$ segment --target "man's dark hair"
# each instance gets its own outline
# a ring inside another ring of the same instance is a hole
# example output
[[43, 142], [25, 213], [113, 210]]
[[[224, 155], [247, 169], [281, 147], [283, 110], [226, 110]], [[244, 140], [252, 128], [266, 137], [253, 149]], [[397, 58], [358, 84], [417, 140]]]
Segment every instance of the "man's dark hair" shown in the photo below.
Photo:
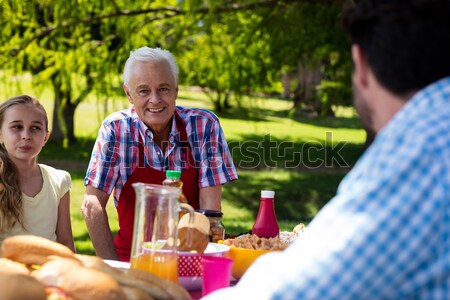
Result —
[[364, 52], [368, 62], [378, 80], [383, 86], [396, 95], [403, 96], [413, 91], [418, 90], [437, 80], [450, 75], [450, 0], [361, 0], [344, 11], [343, 24], [350, 36], [352, 44], [358, 44]]

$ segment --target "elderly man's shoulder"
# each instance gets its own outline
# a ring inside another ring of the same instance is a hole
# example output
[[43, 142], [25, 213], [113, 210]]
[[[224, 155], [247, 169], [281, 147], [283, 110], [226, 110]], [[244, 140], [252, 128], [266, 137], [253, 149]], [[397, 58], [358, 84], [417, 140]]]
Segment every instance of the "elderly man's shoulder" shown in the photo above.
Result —
[[108, 124], [109, 123], [113, 123], [117, 121], [123, 122], [124, 120], [131, 119], [129, 120], [138, 118], [138, 116], [135, 111], [134, 107], [132, 107], [122, 110], [113, 112], [107, 116], [104, 120], [104, 123]]
[[207, 119], [212, 122], [216, 122], [220, 120], [219, 119], [214, 113], [210, 111], [205, 109], [195, 108], [189, 108], [181, 106], [177, 106], [176, 109], [177, 113], [179, 114], [182, 119], [187, 120], [194, 118], [198, 119], [199, 118]]

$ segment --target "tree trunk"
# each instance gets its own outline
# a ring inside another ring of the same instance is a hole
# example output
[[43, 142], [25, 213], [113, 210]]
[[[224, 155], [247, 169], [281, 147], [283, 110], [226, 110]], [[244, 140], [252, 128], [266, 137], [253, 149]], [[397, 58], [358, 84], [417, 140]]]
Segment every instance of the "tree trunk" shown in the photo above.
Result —
[[307, 89], [305, 76], [306, 76], [304, 64], [303, 65], [300, 61], [297, 66], [297, 72], [296, 76], [297, 82], [297, 86], [295, 90], [294, 91], [294, 95], [293, 100], [295, 109], [298, 110], [302, 108], [301, 104], [305, 102], [307, 98], [306, 97], [306, 89]]
[[53, 122], [51, 138], [56, 141], [61, 141], [65, 144], [72, 144], [77, 142], [74, 132], [75, 127], [74, 122], [74, 116], [77, 105], [71, 102], [71, 91], [62, 91], [60, 82], [56, 76], [52, 77], [52, 83], [54, 90], [55, 95], [53, 112], [52, 119]]
[[66, 137], [68, 141], [69, 144], [73, 144], [77, 142], [76, 135], [75, 137], [74, 131], [75, 127], [74, 122], [74, 117], [75, 111], [77, 106], [70, 102], [66, 102], [67, 104], [64, 108], [63, 106], [62, 112], [65, 124], [65, 127], [67, 131], [67, 135]]
[[215, 107], [215, 111], [218, 112], [222, 112], [223, 110], [222, 104], [221, 101], [222, 96], [221, 92], [217, 91], [217, 95], [216, 99], [214, 103]]
[[282, 75], [282, 83], [283, 91], [281, 95], [282, 98], [287, 99], [291, 99], [291, 81], [290, 74], [287, 72], [283, 72]]
[[224, 99], [223, 104], [224, 109], [227, 110], [233, 107], [232, 106], [230, 103], [230, 92], [226, 92], [225, 95]]
[[297, 68], [297, 86], [294, 92], [293, 103], [294, 101], [294, 108], [297, 110], [304, 110], [318, 114], [321, 108], [316, 95], [316, 86], [320, 84], [321, 78], [320, 64], [318, 65], [314, 64], [310, 62], [299, 62]]
[[297, 110], [298, 109], [302, 106], [300, 104], [305, 101], [304, 94], [304, 89], [300, 82], [299, 81], [295, 90], [294, 89], [293, 104], [293, 108]]
[[62, 98], [60, 86], [59, 82], [57, 81], [55, 77], [52, 78], [52, 83], [54, 91], [54, 96], [55, 94], [54, 100], [53, 111], [52, 120], [51, 139], [57, 141], [63, 141], [64, 139], [64, 135], [61, 129], [60, 120], [58, 116], [58, 112], [60, 111], [61, 99]]

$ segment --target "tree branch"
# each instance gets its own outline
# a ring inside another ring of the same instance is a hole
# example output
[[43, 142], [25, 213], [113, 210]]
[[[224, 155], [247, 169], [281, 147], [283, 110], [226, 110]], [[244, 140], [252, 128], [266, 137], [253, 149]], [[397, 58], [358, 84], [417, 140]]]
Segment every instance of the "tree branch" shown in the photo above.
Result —
[[[121, 9], [114, 0], [111, 0], [115, 9], [115, 11], [111, 13], [89, 17], [82, 19], [74, 19], [62, 22], [59, 24], [46, 27], [42, 29], [29, 39], [25, 41], [21, 45], [10, 50], [10, 58], [15, 57], [22, 51], [27, 48], [29, 44], [36, 40], [39, 40], [51, 34], [55, 31], [65, 28], [73, 26], [78, 24], [89, 25], [101, 20], [118, 17], [128, 17], [140, 15], [162, 13], [162, 15], [153, 17], [149, 19], [145, 22], [146, 24], [158, 20], [170, 18], [181, 15], [185, 15], [189, 13], [194, 14], [206, 14], [211, 12], [210, 7], [201, 7], [191, 11], [183, 10], [177, 7], [170, 6], [150, 9], [124, 10]], [[346, 0], [261, 0], [250, 3], [231, 3], [220, 6], [214, 9], [213, 13], [228, 13], [237, 11], [252, 10], [259, 8], [273, 8], [279, 5], [289, 5], [297, 3], [319, 3], [333, 5], [342, 4]]]

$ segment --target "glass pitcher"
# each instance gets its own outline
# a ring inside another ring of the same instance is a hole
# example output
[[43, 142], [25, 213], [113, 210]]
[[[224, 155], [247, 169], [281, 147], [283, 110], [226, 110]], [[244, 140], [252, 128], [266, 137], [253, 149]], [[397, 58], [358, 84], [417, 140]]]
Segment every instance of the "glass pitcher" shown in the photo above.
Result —
[[153, 184], [135, 183], [132, 185], [136, 193], [136, 203], [134, 224], [133, 239], [130, 263], [132, 268], [148, 271], [162, 278], [178, 282], [177, 249], [177, 236], [178, 214], [181, 209], [187, 210], [193, 220], [194, 210], [190, 205], [178, 201], [181, 191], [177, 188]]

